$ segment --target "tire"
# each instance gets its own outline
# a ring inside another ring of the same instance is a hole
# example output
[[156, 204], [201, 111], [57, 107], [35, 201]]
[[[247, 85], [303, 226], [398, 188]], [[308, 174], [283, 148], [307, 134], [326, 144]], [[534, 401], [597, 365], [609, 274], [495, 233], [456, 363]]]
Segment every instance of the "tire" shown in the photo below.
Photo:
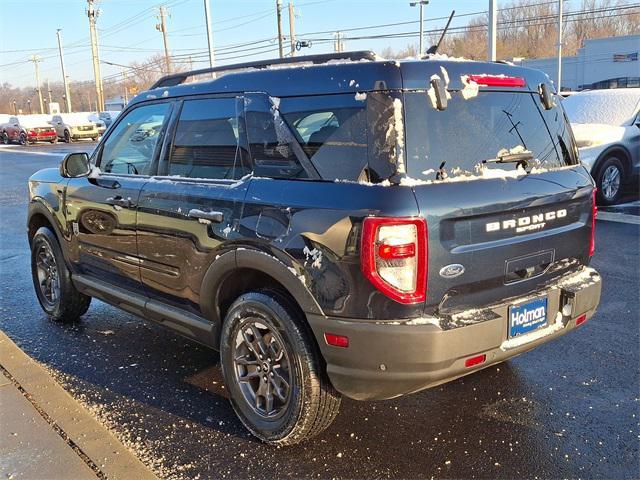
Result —
[[31, 266], [33, 283], [39, 303], [46, 314], [55, 320], [66, 323], [75, 321], [87, 311], [92, 298], [79, 292], [74, 286], [57, 239], [52, 230], [46, 227], [40, 227], [31, 241]]
[[21, 133], [19, 137], [19, 143], [21, 146], [25, 146], [28, 143], [26, 135], [23, 133]]
[[56, 144], [58, 142], [57, 137], [56, 139], [50, 140], [51, 145], [52, 144]]
[[621, 195], [623, 182], [624, 168], [621, 160], [614, 155], [605, 159], [599, 169], [595, 179], [598, 190], [597, 193], [597, 200], [599, 205], [610, 205], [614, 204], [619, 200]]
[[2, 132], [1, 136], [1, 140], [4, 145], [8, 145], [10, 143], [9, 140], [8, 134], [6, 132]]
[[68, 143], [72, 143], [73, 141], [73, 140], [68, 130], [65, 130], [63, 136], [64, 134], [64, 142]]
[[[341, 399], [328, 380], [320, 354], [309, 329], [286, 297], [270, 290], [245, 293], [232, 304], [225, 318], [221, 336], [220, 354], [223, 374], [233, 408], [241, 421], [252, 434], [264, 442], [276, 445], [290, 445], [302, 442], [320, 433], [330, 425], [338, 413]], [[269, 391], [271, 396], [271, 407], [268, 401]], [[261, 358], [254, 352], [260, 352]]]

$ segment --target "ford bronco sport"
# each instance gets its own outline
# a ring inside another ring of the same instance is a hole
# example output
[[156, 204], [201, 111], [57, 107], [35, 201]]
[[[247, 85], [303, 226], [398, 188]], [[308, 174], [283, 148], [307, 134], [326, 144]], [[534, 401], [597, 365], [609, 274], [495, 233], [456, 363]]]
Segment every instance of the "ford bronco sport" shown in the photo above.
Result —
[[574, 139], [547, 77], [540, 72], [500, 63], [453, 61], [437, 55], [418, 61], [384, 61], [369, 52], [350, 52], [213, 68], [165, 77], [130, 103], [91, 155], [69, 154], [58, 169], [45, 169], [31, 176], [28, 227], [35, 291], [45, 313], [60, 321], [74, 321], [86, 312], [92, 298], [100, 299], [220, 351], [221, 366], [234, 410], [247, 428], [266, 443], [293, 444], [325, 430], [337, 414], [341, 395], [360, 400], [388, 399], [435, 386], [505, 360], [571, 331], [594, 314], [600, 298], [601, 277], [588, 266], [594, 251], [595, 210], [593, 181], [578, 159]]

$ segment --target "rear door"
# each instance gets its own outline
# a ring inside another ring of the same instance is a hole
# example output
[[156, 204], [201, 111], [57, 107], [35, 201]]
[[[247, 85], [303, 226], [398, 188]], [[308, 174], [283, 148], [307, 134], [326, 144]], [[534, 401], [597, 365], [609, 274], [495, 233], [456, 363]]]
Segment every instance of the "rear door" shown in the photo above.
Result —
[[199, 314], [200, 286], [208, 267], [238, 235], [238, 225], [249, 180], [248, 156], [241, 96], [186, 98], [182, 103], [177, 122], [167, 143], [160, 174], [145, 184], [140, 199], [138, 213], [138, 244], [141, 261], [141, 279], [147, 294], [152, 298]]
[[[95, 159], [102, 172], [89, 177], [70, 179], [66, 193], [67, 217], [73, 233], [72, 250], [80, 272], [106, 282], [136, 292], [141, 290], [138, 250], [136, 238], [136, 228], [137, 206], [142, 188], [157, 167], [157, 160], [164, 128], [173, 106], [167, 102], [140, 105], [133, 108], [121, 119], [98, 150]], [[143, 137], [140, 130], [148, 130], [152, 125], [156, 127], [157, 134]]]
[[[407, 167], [422, 215], [427, 219], [429, 234], [429, 286], [427, 304], [440, 305], [441, 310], [466, 308], [490, 304], [511, 297], [520, 296], [543, 286], [561, 273], [589, 262], [592, 186], [588, 173], [577, 163], [574, 143], [561, 107], [545, 110], [537, 93], [518, 91], [481, 91], [476, 96], [465, 99], [460, 92], [453, 92], [445, 111], [438, 111], [424, 92], [406, 92], [404, 96], [407, 145]], [[513, 163], [481, 163], [504, 155], [504, 149], [514, 152], [531, 152], [530, 173]]]

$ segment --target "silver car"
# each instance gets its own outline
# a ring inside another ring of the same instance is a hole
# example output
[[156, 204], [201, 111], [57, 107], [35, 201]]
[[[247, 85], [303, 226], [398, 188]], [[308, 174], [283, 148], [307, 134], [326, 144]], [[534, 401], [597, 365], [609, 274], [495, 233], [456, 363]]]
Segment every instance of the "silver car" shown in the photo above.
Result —
[[590, 171], [597, 184], [598, 191], [597, 196], [598, 202], [603, 205], [615, 204], [620, 198], [623, 185], [635, 179], [640, 173], [640, 87], [619, 89], [583, 91], [572, 95], [563, 100], [563, 105], [571, 124], [579, 151], [579, 158]]
[[53, 115], [51, 122], [56, 131], [58, 137], [69, 143], [75, 140], [82, 139], [88, 139], [97, 140], [100, 135], [97, 124], [89, 120], [89, 113], [68, 113], [64, 114]]

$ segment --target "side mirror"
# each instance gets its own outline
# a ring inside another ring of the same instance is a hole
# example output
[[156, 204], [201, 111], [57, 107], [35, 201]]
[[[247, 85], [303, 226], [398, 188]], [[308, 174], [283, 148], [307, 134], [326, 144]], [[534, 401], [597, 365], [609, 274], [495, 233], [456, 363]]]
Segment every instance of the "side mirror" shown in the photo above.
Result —
[[555, 105], [555, 103], [552, 92], [551, 92], [547, 83], [541, 83], [539, 86], [539, 92], [544, 109], [548, 110], [552, 109]]
[[66, 155], [60, 166], [60, 173], [63, 178], [76, 178], [88, 176], [91, 171], [91, 167], [88, 154], [83, 152], [82, 152], [80, 153], [71, 153]]

